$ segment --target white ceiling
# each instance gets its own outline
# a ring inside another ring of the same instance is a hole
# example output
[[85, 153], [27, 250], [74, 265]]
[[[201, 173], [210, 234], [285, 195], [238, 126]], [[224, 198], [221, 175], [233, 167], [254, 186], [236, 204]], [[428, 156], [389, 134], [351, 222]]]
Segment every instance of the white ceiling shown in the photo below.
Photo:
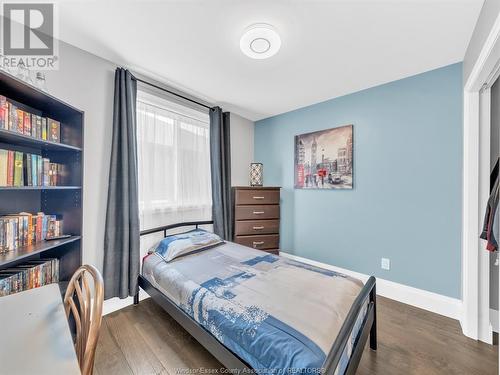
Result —
[[[457, 62], [462, 60], [482, 4], [483, 0], [397, 0], [387, 1], [251, 0], [231, 0], [125, 1], [111, 0], [89, 1], [61, 0], [59, 9], [60, 38], [83, 49], [156, 78], [253, 120], [261, 119], [366, 88]], [[251, 60], [239, 51], [239, 39], [246, 27], [257, 22], [271, 23], [281, 34], [282, 46], [278, 54], [267, 60]]]

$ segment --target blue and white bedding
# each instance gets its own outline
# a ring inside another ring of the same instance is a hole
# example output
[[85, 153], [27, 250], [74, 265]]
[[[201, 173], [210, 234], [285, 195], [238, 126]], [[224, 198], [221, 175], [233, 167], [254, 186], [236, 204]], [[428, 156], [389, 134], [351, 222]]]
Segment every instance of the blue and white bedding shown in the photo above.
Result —
[[[335, 272], [319, 268], [229, 242], [213, 248], [181, 257], [167, 262], [155, 253], [148, 255], [143, 261], [143, 274], [148, 280], [227, 347], [259, 373], [306, 372], [319, 371], [343, 323], [354, 300], [362, 288], [360, 281]], [[357, 322], [350, 341], [336, 370], [336, 375], [344, 373], [366, 312], [366, 306]]]

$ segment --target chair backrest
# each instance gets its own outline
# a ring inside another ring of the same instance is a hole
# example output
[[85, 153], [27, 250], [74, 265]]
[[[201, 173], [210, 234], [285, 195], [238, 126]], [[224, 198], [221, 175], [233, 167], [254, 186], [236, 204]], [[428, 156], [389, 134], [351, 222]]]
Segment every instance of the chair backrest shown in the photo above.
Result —
[[102, 318], [102, 310], [104, 295], [103, 279], [100, 273], [94, 266], [88, 265], [83, 265], [75, 272], [70, 281], [65, 294], [64, 303], [66, 315], [68, 319], [73, 316], [76, 332], [75, 348], [81, 371], [83, 375], [90, 375], [93, 371], [94, 357], [98, 339]]

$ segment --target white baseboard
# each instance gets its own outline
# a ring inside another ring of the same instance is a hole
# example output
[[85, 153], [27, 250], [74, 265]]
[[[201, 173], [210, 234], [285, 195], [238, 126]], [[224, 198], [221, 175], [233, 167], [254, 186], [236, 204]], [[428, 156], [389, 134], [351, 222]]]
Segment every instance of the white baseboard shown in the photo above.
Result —
[[[462, 301], [458, 299], [419, 289], [383, 279], [377, 277], [377, 294], [382, 296], [438, 314], [457, 320], [461, 320]], [[282, 256], [308, 264], [322, 268], [338, 272], [362, 280], [364, 283], [370, 276], [320, 262], [297, 256], [283, 252], [279, 252]]]
[[[133, 304], [133, 297], [129, 297], [124, 299], [117, 298], [112, 298], [104, 301], [103, 306], [103, 315], [106, 315], [113, 312], [124, 308], [128, 306]], [[140, 301], [150, 297], [144, 291], [140, 290], [139, 295], [139, 299]]]
[[498, 333], [499, 331], [499, 312], [498, 310], [490, 309], [490, 322], [492, 326], [492, 329], [493, 331]]

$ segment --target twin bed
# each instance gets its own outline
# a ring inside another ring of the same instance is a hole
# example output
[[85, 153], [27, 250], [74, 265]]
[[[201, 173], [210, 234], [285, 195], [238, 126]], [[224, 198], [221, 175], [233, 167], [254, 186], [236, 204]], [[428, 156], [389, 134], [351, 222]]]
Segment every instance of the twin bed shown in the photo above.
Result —
[[198, 225], [211, 224], [211, 221], [174, 224], [141, 232], [140, 236], [163, 231], [165, 239], [157, 249], [144, 258], [142, 272], [139, 278], [139, 286], [147, 293], [231, 372], [248, 372], [260, 374], [275, 373], [298, 373], [355, 374], [364, 348], [369, 335], [371, 349], [376, 350], [376, 301], [375, 278], [371, 277], [364, 285], [359, 280], [334, 272], [229, 242], [220, 243], [170, 259], [165, 257], [166, 248], [175, 238], [166, 234], [168, 230], [181, 227], [196, 226], [195, 230], [187, 233], [187, 237], [200, 235], [205, 238], [207, 232], [198, 229]]

